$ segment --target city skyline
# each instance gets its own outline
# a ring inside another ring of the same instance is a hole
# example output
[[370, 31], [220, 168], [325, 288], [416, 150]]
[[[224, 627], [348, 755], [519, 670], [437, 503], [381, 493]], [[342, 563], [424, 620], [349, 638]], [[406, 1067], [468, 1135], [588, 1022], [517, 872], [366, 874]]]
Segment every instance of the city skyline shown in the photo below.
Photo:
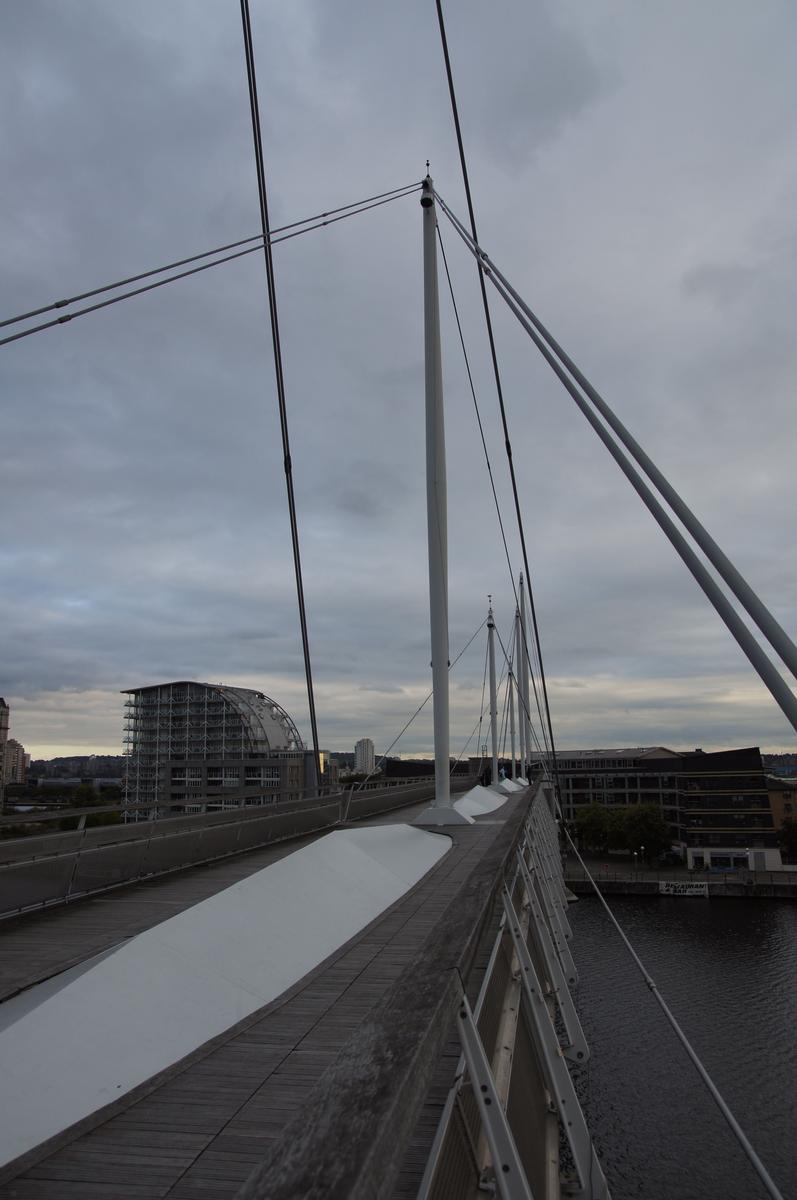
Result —
[[[797, 170], [791, 153], [795, 14], [736, 3], [636, 12], [515, 4], [485, 31], [479, 5], [463, 3], [450, 30], [482, 241], [618, 411], [790, 633], [797, 629], [797, 576], [792, 547], [793, 403]], [[0, 603], [0, 690], [12, 705], [14, 734], [35, 756], [121, 750], [120, 686], [167, 678], [220, 679], [277, 696], [309, 739], [261, 264], [255, 256], [2, 349], [3, 438], [0, 465], [15, 515], [4, 525], [4, 595]], [[386, 747], [430, 689], [423, 479], [419, 205], [415, 196], [274, 248], [296, 488], [321, 745], [351, 745], [367, 725], [375, 745]], [[10, 13], [0, 53], [0, 88], [16, 118], [6, 131], [1, 316], [256, 232], [257, 206], [237, 12], [142, 0], [134, 18], [119, 5], [49, 6], [34, 1]], [[494, 310], [557, 745], [794, 748], [794, 735], [627, 485], [505, 313]], [[419, 178], [429, 156], [437, 187], [461, 216], [466, 212], [431, 6], [414, 3], [379, 13], [352, 1], [335, 15], [313, 0], [296, 11], [265, 3], [253, 15], [275, 225]], [[502, 637], [512, 620], [511, 593], [449, 302], [442, 294], [449, 457], [452, 658], [479, 625], [491, 592]], [[443, 230], [515, 568], [520, 563], [473, 266]], [[451, 676], [452, 753], [459, 754], [479, 713], [484, 649], [479, 639]], [[406, 755], [431, 753], [430, 705], [395, 750]], [[415, 63], [412, 90], [396, 64], [402, 54]]]

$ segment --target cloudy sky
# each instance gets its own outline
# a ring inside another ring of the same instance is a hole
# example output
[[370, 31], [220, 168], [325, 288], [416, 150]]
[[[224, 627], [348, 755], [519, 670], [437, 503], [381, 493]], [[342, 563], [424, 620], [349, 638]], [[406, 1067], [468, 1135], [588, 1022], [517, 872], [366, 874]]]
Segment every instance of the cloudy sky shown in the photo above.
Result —
[[[482, 243], [594, 381], [789, 631], [797, 630], [797, 558], [794, 553], [797, 206], [796, 8], [785, 0], [654, 3], [448, 0], [448, 30]], [[120, 750], [123, 688], [182, 677], [254, 686], [279, 699], [309, 736], [261, 256], [252, 256], [1, 349], [0, 693], [12, 704], [12, 732], [36, 755]], [[259, 221], [237, 0], [25, 0], [0, 13], [0, 315], [7, 315], [257, 232]], [[384, 748], [430, 687], [425, 525], [420, 207], [415, 196], [274, 248], [321, 745], [344, 750], [365, 734]], [[494, 313], [557, 740], [561, 747], [651, 744], [794, 748], [792, 731], [624, 478], [498, 299]], [[428, 157], [440, 193], [466, 215], [432, 0], [377, 5], [363, 0], [251, 0], [273, 224], [280, 224], [421, 178]], [[444, 297], [443, 327], [449, 461], [451, 656], [482, 622], [490, 592], [502, 632], [511, 622], [512, 596], [450, 308]], [[515, 561], [520, 560], [472, 260], [443, 228]], [[452, 750], [460, 750], [479, 715], [485, 648], [480, 637], [452, 674]], [[431, 750], [431, 714], [423, 713], [399, 747], [407, 753]]]

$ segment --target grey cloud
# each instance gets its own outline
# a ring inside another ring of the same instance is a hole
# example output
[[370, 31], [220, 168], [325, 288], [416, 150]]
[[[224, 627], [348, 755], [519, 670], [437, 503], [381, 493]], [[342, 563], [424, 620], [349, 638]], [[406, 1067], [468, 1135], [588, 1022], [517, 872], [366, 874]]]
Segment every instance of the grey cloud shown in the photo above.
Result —
[[[797, 623], [792, 534], [795, 204], [777, 164], [788, 159], [790, 138], [771, 116], [779, 93], [793, 93], [792, 64], [783, 56], [794, 22], [784, 11], [743, 88], [725, 70], [729, 47], [748, 50], [749, 7], [729, 5], [719, 47], [711, 21], [696, 13], [688, 46], [668, 10], [613, 24], [548, 4], [511, 2], [485, 25], [483, 8], [469, 0], [446, 14], [480, 227], [489, 247], [789, 627]], [[2, 349], [0, 466], [5, 492], [0, 610], [0, 693], [12, 695], [16, 735], [31, 744], [119, 742], [119, 687], [166, 677], [203, 677], [260, 686], [286, 704], [306, 731], [306, 709], [261, 259], [253, 256]], [[0, 310], [4, 315], [257, 231], [258, 219], [237, 11], [213, 5], [34, 1], [8, 8], [0, 52], [0, 100], [13, 117], [0, 132]], [[322, 741], [349, 744], [366, 733], [384, 747], [430, 687], [424, 496], [420, 210], [415, 196], [277, 247], [275, 254], [294, 473]], [[507, 313], [492, 306], [556, 726], [568, 742], [788, 743], [775, 709], [739, 684], [745, 664], [641, 506]], [[440, 190], [462, 211], [461, 184], [432, 6], [285, 4], [258, 4], [254, 18], [273, 220], [279, 224], [421, 176], [428, 155]], [[449, 300], [442, 292], [449, 463], [452, 657], [483, 619], [489, 591], [506, 639], [513, 603]], [[443, 230], [515, 568], [520, 559], [474, 266]], [[452, 675], [452, 739], [461, 746], [478, 716], [485, 648], [479, 638]], [[666, 65], [674, 44], [682, 67], [678, 104], [661, 107]], [[430, 715], [424, 710], [403, 747], [431, 749]], [[702, 90], [707, 70], [717, 82], [710, 105]], [[757, 121], [773, 131], [769, 148], [755, 134]]]
[[684, 277], [683, 286], [687, 295], [707, 297], [723, 307], [745, 296], [756, 280], [757, 272], [753, 267], [741, 264], [707, 264], [692, 268]]

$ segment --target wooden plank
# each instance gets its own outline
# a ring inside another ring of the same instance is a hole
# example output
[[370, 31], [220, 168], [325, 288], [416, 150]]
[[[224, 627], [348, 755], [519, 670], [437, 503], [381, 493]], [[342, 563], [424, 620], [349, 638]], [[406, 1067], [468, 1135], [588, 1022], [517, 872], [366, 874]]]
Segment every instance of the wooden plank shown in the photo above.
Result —
[[[469, 827], [429, 876], [307, 980], [239, 1032], [124, 1111], [45, 1160], [0, 1191], [0, 1198], [45, 1196], [47, 1192], [23, 1192], [15, 1189], [58, 1180], [58, 1195], [77, 1195], [60, 1187], [76, 1183], [75, 1172], [82, 1172], [93, 1187], [124, 1188], [116, 1173], [126, 1171], [137, 1187], [166, 1189], [141, 1195], [168, 1195], [170, 1200], [231, 1200], [243, 1180], [269, 1150], [294, 1115], [300, 1113], [343, 1046], [352, 1041], [377, 1003], [390, 991], [417, 954], [454, 895], [497, 832]], [[83, 936], [97, 937], [106, 930], [114, 909], [113, 898], [103, 897], [107, 910], [73, 926]], [[151, 915], [177, 903], [173, 890], [146, 906], [136, 903], [134, 920], [141, 920], [144, 907]], [[137, 1198], [132, 1191], [85, 1191], [86, 1199]], [[151, 1137], [148, 1172], [141, 1176], [138, 1164], [146, 1154]], [[158, 881], [173, 888], [176, 880]], [[231, 862], [224, 863], [229, 880]], [[72, 915], [59, 909], [59, 917]]]

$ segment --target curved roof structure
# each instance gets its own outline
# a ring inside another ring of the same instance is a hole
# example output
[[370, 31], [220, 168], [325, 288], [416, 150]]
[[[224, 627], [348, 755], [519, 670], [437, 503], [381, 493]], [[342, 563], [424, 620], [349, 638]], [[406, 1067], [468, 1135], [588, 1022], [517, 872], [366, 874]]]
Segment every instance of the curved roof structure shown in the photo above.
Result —
[[283, 707], [264, 693], [251, 689], [187, 680], [180, 680], [124, 690], [124, 694], [138, 697], [154, 693], [157, 700], [190, 704], [202, 699], [193, 689], [203, 689], [208, 699], [222, 700], [232, 708], [242, 723], [249, 752], [261, 754], [282, 750], [304, 750], [304, 745], [294, 722]]
[[250, 689], [205, 684], [204, 686], [218, 693], [237, 710], [252, 741], [252, 751], [267, 752], [271, 750], [300, 750], [304, 748], [298, 731], [291, 717], [278, 703], [263, 693]]

